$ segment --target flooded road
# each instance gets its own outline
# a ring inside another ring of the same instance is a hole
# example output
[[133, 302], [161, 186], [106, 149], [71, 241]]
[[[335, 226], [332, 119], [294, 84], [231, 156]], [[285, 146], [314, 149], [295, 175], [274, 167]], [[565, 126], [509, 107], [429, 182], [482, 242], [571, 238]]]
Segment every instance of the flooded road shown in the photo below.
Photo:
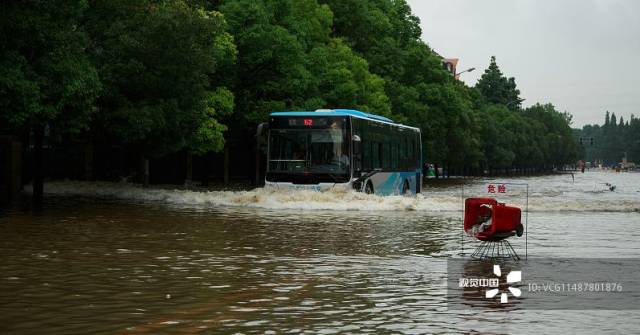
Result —
[[[467, 180], [428, 187], [420, 198], [380, 197], [350, 193], [293, 192], [282, 190], [262, 190], [238, 192], [199, 192], [161, 189], [145, 190], [130, 185], [64, 182], [45, 185], [48, 200], [40, 215], [17, 207], [0, 212], [0, 333], [84, 334], [89, 333], [155, 334], [230, 333], [465, 333], [612, 333], [637, 332], [640, 325], [639, 311], [569, 311], [489, 310], [448, 310], [446, 295], [446, 259], [460, 256], [462, 197], [499, 195], [501, 200], [524, 208], [527, 204], [525, 186], [507, 184], [505, 194], [487, 194], [487, 183], [529, 184], [528, 257], [561, 257], [640, 258], [640, 173], [589, 172], [584, 174], [490, 180]], [[524, 238], [511, 241], [519, 253], [524, 254]], [[612, 193], [604, 183], [617, 185]], [[475, 242], [467, 239], [464, 247], [471, 247]]]

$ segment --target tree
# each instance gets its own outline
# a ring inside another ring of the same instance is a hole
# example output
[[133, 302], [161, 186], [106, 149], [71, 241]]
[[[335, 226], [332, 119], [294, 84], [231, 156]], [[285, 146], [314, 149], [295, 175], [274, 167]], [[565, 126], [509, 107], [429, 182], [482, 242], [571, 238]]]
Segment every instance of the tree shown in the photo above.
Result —
[[[468, 87], [442, 68], [442, 58], [421, 40], [419, 21], [405, 0], [108, 0], [86, 2], [29, 2], [27, 6], [3, 5], [2, 53], [0, 75], [0, 127], [33, 128], [44, 134], [45, 125], [51, 134], [75, 133], [89, 141], [123, 145], [142, 156], [143, 166], [148, 166], [148, 157], [162, 156], [179, 151], [198, 154], [229, 149], [229, 143], [246, 143], [247, 133], [258, 123], [267, 121], [270, 112], [281, 110], [311, 110], [319, 108], [354, 108], [382, 115], [422, 129], [423, 159], [461, 172], [465, 169], [504, 169], [558, 166], [574, 157], [569, 115], [557, 112], [552, 105], [539, 105], [523, 110], [514, 78], [504, 77], [494, 58], [475, 88]], [[631, 134], [639, 122], [633, 118], [626, 123], [607, 116], [606, 129], [619, 128], [622, 143], [637, 143]], [[149, 173], [143, 168], [143, 181]]]
[[558, 168], [570, 163], [575, 162], [578, 158], [578, 147], [570, 127], [571, 117], [568, 113], [559, 113], [552, 104], [536, 104], [523, 111], [524, 116], [538, 122], [544, 127], [538, 133], [541, 141], [538, 147], [542, 149], [545, 156], [544, 163], [551, 164]]
[[632, 114], [629, 120], [625, 122], [621, 117], [619, 123], [613, 123], [617, 118], [614, 113], [609, 113], [608, 110], [605, 114], [605, 120], [603, 125], [586, 125], [581, 129], [576, 129], [576, 137], [583, 139], [582, 147], [584, 152], [581, 158], [587, 161], [602, 161], [605, 166], [614, 166], [618, 164], [625, 155], [630, 162], [636, 162], [640, 161], [640, 120]]
[[95, 111], [94, 103], [100, 91], [101, 87], [97, 72], [90, 60], [86, 51], [90, 43], [84, 28], [81, 24], [81, 19], [87, 8], [87, 1], [32, 1], [26, 2], [3, 2], [1, 6], [0, 25], [0, 116], [10, 129], [18, 133], [30, 128], [34, 139], [34, 170], [33, 193], [36, 203], [41, 202], [43, 189], [43, 164], [42, 149], [46, 128], [49, 133], [67, 133], [76, 134], [87, 130]]
[[101, 129], [108, 140], [128, 144], [137, 148], [144, 158], [163, 155], [185, 149], [190, 152], [201, 154], [211, 151], [220, 151], [224, 145], [223, 133], [228, 128], [219, 121], [234, 110], [234, 97], [230, 90], [217, 81], [220, 69], [234, 62], [236, 51], [232, 36], [226, 32], [226, 24], [220, 13], [190, 7], [181, 1], [162, 1], [158, 3], [146, 0], [126, 1], [94, 1], [87, 21], [93, 40], [92, 57], [104, 82], [105, 90], [99, 101], [100, 112], [94, 125], [96, 129]]
[[631, 115], [629, 123], [627, 127], [627, 141], [626, 139], [627, 147], [625, 148], [628, 152], [628, 159], [631, 161], [636, 162], [636, 164], [640, 164], [640, 119]]
[[296, 20], [287, 17], [292, 11], [293, 1], [256, 1], [240, 0], [225, 2], [220, 8], [229, 22], [230, 30], [235, 38], [239, 53], [233, 87], [237, 102], [238, 118], [233, 122], [239, 129], [248, 124], [264, 122], [271, 111], [294, 109], [304, 109], [308, 106], [319, 104], [313, 98], [314, 82], [311, 74], [305, 66], [305, 46], [311, 42], [299, 39], [283, 25], [285, 20], [288, 24]]
[[384, 82], [378, 77], [371, 74], [366, 60], [356, 55], [342, 39], [331, 37], [334, 16], [328, 5], [320, 5], [314, 0], [264, 0], [258, 1], [239, 0], [224, 2], [219, 8], [227, 19], [238, 46], [239, 56], [234, 88], [237, 103], [238, 117], [233, 123], [240, 127], [266, 121], [270, 112], [280, 110], [310, 110], [327, 107], [358, 108], [371, 112], [389, 116], [390, 112], [388, 99], [384, 92]]
[[423, 130], [423, 155], [427, 161], [456, 166], [477, 164], [480, 158], [479, 143], [472, 129], [475, 124], [473, 118], [472, 105], [466, 88], [458, 83], [442, 68], [441, 59], [420, 38], [421, 32], [418, 18], [413, 15], [406, 1], [377, 0], [373, 1], [349, 0], [325, 0], [334, 14], [334, 36], [342, 37], [354, 50], [369, 62], [371, 71], [385, 81], [385, 91], [391, 102], [392, 119], [419, 127]]
[[516, 155], [513, 150], [513, 139], [514, 135], [511, 128], [504, 121], [510, 116], [510, 111], [503, 106], [497, 105], [487, 105], [482, 113], [483, 117], [483, 121], [481, 125], [483, 148], [486, 158], [486, 166], [488, 170], [511, 167], [515, 159]]
[[358, 56], [340, 39], [331, 39], [330, 43], [314, 48], [309, 54], [309, 68], [317, 82], [317, 95], [323, 102], [319, 107], [334, 108], [354, 108], [385, 116], [392, 117], [389, 99], [384, 90], [384, 80], [378, 76], [370, 73], [368, 63], [362, 58]]
[[513, 110], [519, 109], [523, 100], [519, 97], [520, 93], [516, 86], [515, 79], [512, 77], [508, 78], [503, 75], [496, 62], [495, 56], [491, 56], [490, 64], [475, 86], [486, 100], [488, 103], [499, 104], [503, 105]]

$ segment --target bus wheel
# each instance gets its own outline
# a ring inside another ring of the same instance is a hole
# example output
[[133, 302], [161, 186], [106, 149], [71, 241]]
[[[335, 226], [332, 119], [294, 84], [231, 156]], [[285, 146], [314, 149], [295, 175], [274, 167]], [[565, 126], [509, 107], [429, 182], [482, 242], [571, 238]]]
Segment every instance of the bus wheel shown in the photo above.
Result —
[[369, 180], [366, 184], [365, 189], [365, 193], [368, 194], [374, 194], [374, 191], [372, 183]]
[[409, 191], [410, 187], [409, 188], [409, 184], [407, 180], [405, 180], [403, 184], [402, 191], [401, 195], [407, 195]]

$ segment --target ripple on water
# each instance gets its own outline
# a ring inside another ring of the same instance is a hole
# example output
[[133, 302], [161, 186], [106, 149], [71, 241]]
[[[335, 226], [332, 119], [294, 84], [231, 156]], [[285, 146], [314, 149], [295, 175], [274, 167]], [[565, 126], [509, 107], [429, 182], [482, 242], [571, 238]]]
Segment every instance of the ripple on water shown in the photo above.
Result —
[[[636, 311], [621, 312], [511, 311], [507, 319], [502, 311], [448, 311], [444, 292], [445, 260], [460, 251], [460, 186], [429, 188], [421, 198], [382, 198], [360, 194], [255, 191], [237, 192], [198, 192], [174, 190], [144, 190], [128, 185], [85, 183], [53, 183], [46, 187], [51, 196], [42, 216], [16, 210], [0, 218], [0, 270], [3, 287], [0, 291], [0, 325], [10, 333], [31, 333], [46, 329], [49, 334], [120, 333], [193, 333], [206, 329], [214, 333], [308, 332], [439, 333], [497, 333], [527, 331], [542, 333], [571, 332], [578, 330], [636, 332], [640, 318]], [[613, 174], [575, 175], [575, 184], [565, 176], [525, 178], [533, 192], [530, 201], [528, 250], [531, 257], [640, 257], [638, 213], [628, 209], [638, 206], [638, 179], [624, 180]], [[607, 181], [619, 184], [619, 192], [593, 192], [595, 182]], [[465, 185], [466, 194], [482, 194], [485, 184], [471, 180]], [[514, 239], [512, 243], [522, 253], [524, 239]], [[505, 199], [518, 204], [520, 192]], [[474, 247], [468, 239], [464, 249]]]

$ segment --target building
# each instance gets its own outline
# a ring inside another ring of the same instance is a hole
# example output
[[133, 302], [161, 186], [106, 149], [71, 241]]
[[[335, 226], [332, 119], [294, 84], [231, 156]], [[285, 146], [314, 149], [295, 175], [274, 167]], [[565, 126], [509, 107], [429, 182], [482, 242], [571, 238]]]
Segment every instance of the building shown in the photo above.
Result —
[[444, 58], [443, 57], [442, 62], [444, 69], [451, 73], [456, 79], [460, 79], [457, 71], [457, 65], [460, 59], [456, 58]]

